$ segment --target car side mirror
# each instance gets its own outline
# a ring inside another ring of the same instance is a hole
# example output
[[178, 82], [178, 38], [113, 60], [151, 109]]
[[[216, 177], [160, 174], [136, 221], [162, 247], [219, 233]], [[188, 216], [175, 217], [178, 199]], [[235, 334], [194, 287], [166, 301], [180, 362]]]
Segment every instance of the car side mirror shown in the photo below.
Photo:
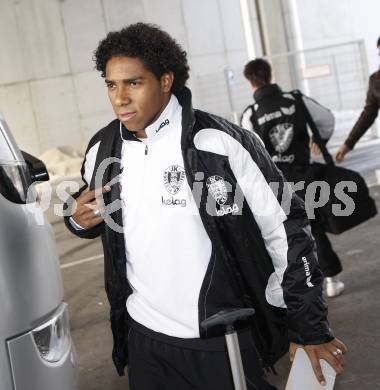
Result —
[[47, 181], [50, 179], [49, 174], [45, 165], [42, 161], [26, 152], [22, 151], [21, 152], [27, 165], [28, 166], [32, 182], [42, 182]]

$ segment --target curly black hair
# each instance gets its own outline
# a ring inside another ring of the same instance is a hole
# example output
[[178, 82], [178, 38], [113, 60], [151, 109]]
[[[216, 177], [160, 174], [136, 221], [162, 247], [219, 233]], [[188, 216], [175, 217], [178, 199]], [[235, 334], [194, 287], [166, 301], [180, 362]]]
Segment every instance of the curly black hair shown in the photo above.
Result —
[[96, 69], [101, 72], [101, 76], [105, 77], [106, 64], [113, 56], [125, 56], [139, 58], [148, 70], [152, 72], [159, 80], [164, 73], [173, 72], [174, 76], [172, 91], [177, 92], [183, 88], [189, 76], [189, 67], [187, 61], [187, 54], [177, 42], [167, 33], [154, 24], [140, 23], [130, 25], [118, 31], [109, 33], [99, 44], [97, 48], [94, 52], [94, 60], [96, 65]]

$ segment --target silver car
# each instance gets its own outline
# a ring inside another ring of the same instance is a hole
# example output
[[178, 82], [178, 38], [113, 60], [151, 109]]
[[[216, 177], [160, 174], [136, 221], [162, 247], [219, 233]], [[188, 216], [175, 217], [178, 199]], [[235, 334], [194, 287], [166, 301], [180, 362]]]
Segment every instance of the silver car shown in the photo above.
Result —
[[63, 301], [63, 286], [52, 228], [37, 205], [36, 201], [37, 197], [33, 182], [48, 180], [48, 174], [45, 167], [41, 161], [19, 150], [3, 118], [0, 114], [0, 390], [77, 390], [77, 375], [75, 350], [71, 339], [67, 306]]

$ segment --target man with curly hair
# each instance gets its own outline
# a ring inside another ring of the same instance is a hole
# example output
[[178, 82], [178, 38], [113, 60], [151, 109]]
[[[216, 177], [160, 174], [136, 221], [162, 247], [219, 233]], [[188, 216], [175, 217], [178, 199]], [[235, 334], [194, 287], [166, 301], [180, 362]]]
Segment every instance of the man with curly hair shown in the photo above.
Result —
[[[111, 326], [114, 338], [113, 359], [120, 376], [128, 364], [129, 383], [132, 390], [176, 389], [233, 390], [233, 383], [222, 329], [206, 330], [200, 325], [203, 320], [227, 308], [254, 307], [257, 313], [254, 322], [242, 324], [239, 335], [248, 389], [274, 389], [266, 380], [262, 368], [271, 366], [291, 348], [292, 357], [296, 347], [304, 347], [309, 355], [319, 381], [324, 382], [318, 358], [327, 359], [339, 373], [343, 371], [345, 346], [333, 336], [327, 320], [327, 308], [322, 296], [322, 276], [314, 252], [314, 245], [303, 204], [296, 196], [290, 195], [286, 205], [280, 204], [285, 187], [282, 175], [276, 168], [257, 137], [221, 118], [192, 108], [190, 90], [184, 86], [189, 76], [186, 54], [174, 39], [157, 27], [149, 24], [137, 23], [119, 31], [109, 33], [95, 51], [96, 66], [104, 78], [116, 119], [94, 135], [88, 146], [82, 168], [82, 176], [85, 184], [67, 205], [66, 225], [77, 236], [85, 238], [102, 237], [105, 266], [105, 286], [111, 309]], [[278, 183], [278, 191], [271, 190], [270, 182]], [[210, 183], [217, 183], [217, 191]]]

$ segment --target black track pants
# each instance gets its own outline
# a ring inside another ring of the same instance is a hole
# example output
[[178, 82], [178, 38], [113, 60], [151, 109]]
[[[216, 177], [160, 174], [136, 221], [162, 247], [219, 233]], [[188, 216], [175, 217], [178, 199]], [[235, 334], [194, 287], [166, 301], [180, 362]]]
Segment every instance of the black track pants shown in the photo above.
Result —
[[[338, 256], [332, 247], [331, 243], [318, 218], [310, 221], [312, 232], [316, 242], [318, 259], [321, 269], [325, 277], [331, 277], [339, 274], [342, 270], [342, 265]], [[298, 196], [305, 200], [305, 194], [307, 185], [315, 179], [313, 170], [310, 165], [304, 166], [295, 166], [292, 164], [278, 164], [279, 169], [281, 170], [288, 181], [296, 183], [300, 181], [305, 181], [305, 186], [304, 190], [296, 191]]]
[[[129, 336], [129, 361], [128, 370], [130, 390], [234, 390], [227, 352], [194, 350], [165, 343], [160, 340], [153, 339], [131, 328]], [[246, 377], [248, 390], [268, 390], [276, 388], [268, 384], [264, 378], [264, 373], [260, 366], [254, 348], [242, 348], [242, 356]]]
[[339, 257], [333, 249], [330, 241], [326, 233], [323, 228], [319, 225], [318, 221], [310, 221], [312, 233], [315, 239], [317, 248], [317, 253], [319, 261], [320, 266], [325, 277], [331, 277], [336, 275], [342, 272], [342, 266]]

